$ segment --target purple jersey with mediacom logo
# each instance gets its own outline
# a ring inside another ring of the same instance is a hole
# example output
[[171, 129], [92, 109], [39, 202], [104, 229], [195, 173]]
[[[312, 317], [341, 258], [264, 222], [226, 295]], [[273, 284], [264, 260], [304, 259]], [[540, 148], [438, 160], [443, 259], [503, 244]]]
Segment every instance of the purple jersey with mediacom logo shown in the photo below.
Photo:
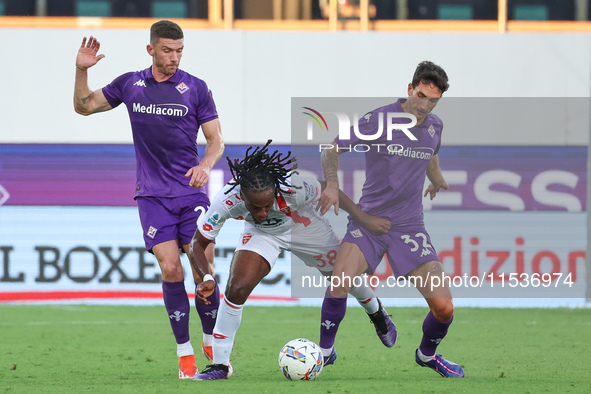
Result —
[[[351, 127], [351, 140], [340, 140], [337, 136], [335, 140], [340, 147], [359, 144], [369, 145], [371, 149], [365, 154], [366, 168], [366, 176], [359, 207], [368, 214], [390, 219], [393, 227], [423, 222], [422, 200], [426, 169], [430, 160], [439, 150], [443, 125], [441, 120], [434, 114], [429, 113], [422, 124], [408, 130], [418, 139], [414, 142], [403, 131], [393, 130], [391, 140], [387, 140], [387, 112], [404, 112], [400, 104], [405, 100], [398, 100], [397, 102], [377, 109], [367, 114], [359, 120], [359, 132], [364, 135], [376, 135], [382, 117], [383, 131], [380, 137], [370, 141], [359, 139]], [[401, 124], [410, 122], [409, 118], [394, 118], [391, 122]], [[355, 152], [343, 154], [361, 154]], [[379, 148], [373, 145], [381, 144]]]
[[135, 196], [175, 197], [197, 193], [203, 193], [203, 189], [195, 189], [189, 185], [190, 178], [185, 178], [185, 173], [191, 168], [198, 165], [199, 161], [197, 153], [197, 135], [199, 126], [218, 117], [212, 95], [205, 82], [179, 69], [171, 78], [163, 82], [156, 82], [149, 67], [143, 71], [124, 73], [102, 89], [105, 97], [113, 108], [124, 102], [127, 107], [131, 123], [136, 155], [136, 187]]

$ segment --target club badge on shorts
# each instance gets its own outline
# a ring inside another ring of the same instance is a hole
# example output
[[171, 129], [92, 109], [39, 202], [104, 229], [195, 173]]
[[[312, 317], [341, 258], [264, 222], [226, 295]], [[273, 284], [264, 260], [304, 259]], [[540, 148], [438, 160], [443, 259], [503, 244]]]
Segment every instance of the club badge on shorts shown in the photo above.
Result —
[[245, 245], [247, 244], [252, 237], [252, 234], [246, 233], [248, 234], [243, 234], [242, 239], [242, 244]]
[[353, 237], [358, 238], [363, 237], [363, 235], [360, 230], [361, 229], [356, 229], [352, 231], [350, 231], [350, 233]]
[[150, 238], [154, 239], [156, 234], [158, 230], [155, 227], [151, 226], [150, 226], [148, 230], [147, 234]]

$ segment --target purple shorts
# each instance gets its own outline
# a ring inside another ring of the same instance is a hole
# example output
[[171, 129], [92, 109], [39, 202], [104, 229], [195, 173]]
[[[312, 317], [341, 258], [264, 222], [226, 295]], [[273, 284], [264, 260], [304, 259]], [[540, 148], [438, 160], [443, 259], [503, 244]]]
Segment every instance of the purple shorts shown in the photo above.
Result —
[[359, 247], [366, 259], [370, 267], [369, 272], [371, 275], [380, 263], [385, 253], [386, 254], [394, 275], [397, 277], [406, 275], [414, 269], [426, 262], [433, 261], [440, 261], [423, 224], [419, 224], [393, 228], [386, 234], [375, 236], [366, 230], [354, 220], [350, 217], [347, 231], [342, 242], [349, 242], [355, 244]]
[[210, 201], [207, 195], [203, 193], [194, 194], [171, 198], [149, 197], [136, 197], [146, 250], [152, 252], [153, 247], [157, 244], [172, 240], [177, 240], [179, 248], [183, 245], [189, 244], [197, 228], [197, 220], [201, 213], [206, 212], [210, 204]]

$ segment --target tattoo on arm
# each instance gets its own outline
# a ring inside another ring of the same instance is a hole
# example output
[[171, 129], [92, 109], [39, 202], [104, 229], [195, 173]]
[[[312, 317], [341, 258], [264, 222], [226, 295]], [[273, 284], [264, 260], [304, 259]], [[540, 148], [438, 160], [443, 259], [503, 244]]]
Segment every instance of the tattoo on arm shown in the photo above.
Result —
[[322, 166], [324, 173], [325, 179], [328, 183], [328, 181], [338, 182], [337, 169], [338, 171], [338, 156], [334, 153], [330, 152], [333, 150], [325, 150], [321, 156], [321, 160]]
[[88, 96], [81, 99], [82, 104], [86, 104], [90, 99], [91, 98], [91, 94], [88, 95]]

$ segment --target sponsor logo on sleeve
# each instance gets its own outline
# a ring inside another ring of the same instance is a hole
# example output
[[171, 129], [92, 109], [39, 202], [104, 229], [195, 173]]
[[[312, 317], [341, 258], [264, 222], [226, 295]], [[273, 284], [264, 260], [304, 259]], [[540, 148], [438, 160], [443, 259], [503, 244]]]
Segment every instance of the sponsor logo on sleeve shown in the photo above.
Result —
[[214, 211], [208, 219], [207, 217], [206, 223], [203, 224], [203, 229], [206, 231], [210, 231], [219, 223], [220, 219], [220, 214], [216, 211]]
[[244, 234], [243, 233], [242, 240], [243, 241], [241, 241], [243, 245], [246, 245], [252, 237], [252, 234], [248, 233]]
[[214, 211], [211, 216], [208, 220], [208, 222], [212, 223], [214, 225], [218, 223], [220, 219], [220, 214], [216, 211]]

